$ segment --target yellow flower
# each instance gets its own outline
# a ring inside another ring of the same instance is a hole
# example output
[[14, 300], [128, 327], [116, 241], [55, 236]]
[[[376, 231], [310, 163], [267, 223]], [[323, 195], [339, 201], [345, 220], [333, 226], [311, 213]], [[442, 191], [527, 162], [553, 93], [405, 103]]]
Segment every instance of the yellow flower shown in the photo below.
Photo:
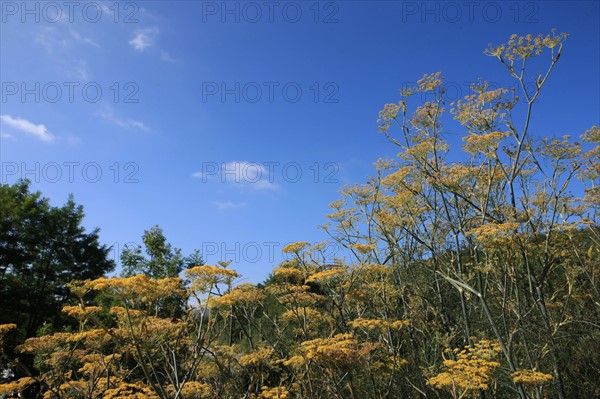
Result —
[[104, 392], [103, 398], [106, 399], [159, 399], [159, 397], [152, 388], [148, 386], [141, 383], [134, 384], [128, 383], [122, 383], [117, 387], [113, 389], [109, 389]]
[[355, 367], [365, 362], [369, 354], [376, 348], [376, 344], [365, 343], [361, 343], [350, 334], [338, 334], [329, 338], [319, 338], [302, 342], [299, 350], [299, 354], [282, 363], [296, 368], [304, 362], [313, 361], [318, 363], [325, 367], [329, 367], [350, 368]]
[[360, 253], [365, 254], [370, 252], [373, 251], [373, 250], [375, 246], [372, 244], [364, 244], [357, 243], [355, 244], [349, 245]]
[[274, 350], [270, 348], [261, 348], [254, 352], [243, 356], [240, 358], [239, 362], [242, 366], [247, 367], [258, 367], [264, 365], [268, 365], [271, 361], [274, 354]]
[[290, 394], [286, 387], [281, 386], [279, 387], [270, 388], [266, 386], [261, 387], [261, 392], [258, 398], [261, 399], [288, 399]]
[[443, 84], [443, 78], [440, 72], [437, 72], [432, 74], [425, 74], [421, 79], [417, 81], [419, 91], [432, 91]]
[[515, 383], [521, 383], [527, 386], [536, 386], [541, 385], [550, 381], [554, 378], [552, 375], [544, 373], [531, 370], [519, 370], [511, 374]]
[[211, 289], [216, 285], [221, 284], [231, 284], [234, 279], [239, 277], [239, 274], [235, 271], [231, 269], [227, 269], [226, 267], [229, 263], [224, 263], [220, 266], [213, 266], [209, 265], [197, 266], [186, 270], [184, 273], [188, 279], [190, 279], [192, 283], [191, 288], [192, 291], [199, 291], [205, 293]]
[[14, 329], [16, 329], [17, 325], [12, 323], [10, 324], [0, 324], [0, 343], [1, 345], [4, 335], [10, 331]]
[[321, 283], [327, 283], [337, 278], [342, 276], [346, 273], [347, 269], [346, 267], [335, 267], [330, 269], [329, 269], [318, 272], [309, 276], [306, 280], [307, 284], [309, 282], [317, 281]]
[[487, 155], [492, 154], [498, 149], [500, 144], [502, 140], [510, 134], [509, 132], [503, 132], [495, 131], [490, 133], [484, 134], [477, 134], [473, 133], [463, 138], [466, 143], [463, 147], [464, 150], [472, 154], [479, 152]]
[[[202, 398], [209, 397], [212, 392], [211, 386], [207, 384], [194, 381], [189, 381], [184, 383], [183, 387], [181, 387], [181, 392], [179, 397], [188, 398]], [[176, 393], [176, 391], [172, 385], [167, 386], [167, 392], [174, 397]]]
[[458, 348], [453, 351], [456, 360], [450, 359], [444, 360], [444, 370], [435, 376], [428, 379], [427, 384], [439, 389], [449, 390], [460, 389], [463, 393], [460, 397], [469, 392], [475, 392], [479, 390], [487, 390], [492, 379], [492, 373], [500, 364], [492, 359], [500, 350], [499, 344], [495, 341], [487, 340], [481, 340], [476, 343], [474, 348], [467, 346], [462, 349]]
[[300, 269], [293, 267], [279, 267], [273, 270], [274, 276], [284, 279], [298, 282], [304, 279], [304, 273]]
[[215, 307], [239, 305], [246, 306], [262, 302], [265, 300], [265, 293], [252, 284], [248, 283], [244, 283], [239, 285], [228, 293], [216, 298], [212, 298], [210, 301], [210, 306]]
[[39, 337], [33, 337], [28, 339], [21, 345], [17, 346], [17, 350], [24, 353], [33, 353], [37, 354], [42, 353], [49, 353], [53, 352], [71, 338], [72, 334], [68, 333], [54, 333], [56, 334], [47, 335]]
[[291, 323], [303, 324], [312, 329], [316, 329], [318, 326], [327, 321], [331, 321], [329, 315], [320, 312], [310, 307], [302, 306], [301, 307], [288, 310], [281, 315], [281, 319], [286, 322]]
[[292, 304], [295, 306], [310, 306], [316, 303], [321, 297], [321, 296], [310, 292], [311, 286], [303, 285], [301, 286], [275, 287], [271, 288], [271, 292], [277, 295], [280, 295], [278, 299], [280, 303], [285, 304]]
[[30, 385], [36, 382], [33, 378], [29, 377], [23, 377], [16, 381], [11, 382], [3, 384], [0, 384], [0, 396], [2, 397], [6, 396], [10, 396], [21, 392]]
[[183, 296], [184, 292], [181, 290], [182, 280], [178, 278], [152, 279], [145, 275], [139, 274], [139, 275], [123, 278], [101, 278], [87, 282], [83, 285], [90, 290], [105, 291], [123, 298], [144, 302], [153, 302], [160, 298], [168, 297], [174, 295]]
[[514, 232], [519, 228], [519, 223], [509, 222], [503, 223], [487, 223], [482, 225], [467, 232], [467, 234], [473, 234], [478, 241], [485, 247], [493, 247], [499, 244], [505, 244], [511, 240], [514, 236]]
[[239, 274], [233, 270], [216, 266], [205, 265], [201, 266], [197, 266], [186, 270], [184, 274], [190, 278], [200, 276], [202, 277], [207, 276], [214, 276], [235, 277], [239, 277]]
[[285, 246], [282, 250], [283, 253], [299, 253], [301, 250], [310, 245], [308, 242], [294, 242], [296, 243], [291, 243]]
[[371, 331], [378, 330], [387, 330], [385, 329], [399, 330], [409, 325], [411, 321], [405, 320], [388, 320], [374, 319], [358, 318], [353, 320], [348, 323], [351, 327], [363, 329]]
[[85, 320], [90, 315], [94, 313], [98, 313], [102, 312], [103, 308], [96, 306], [88, 306], [84, 307], [80, 305], [76, 306], [64, 306], [61, 311], [72, 317], [81, 320]]

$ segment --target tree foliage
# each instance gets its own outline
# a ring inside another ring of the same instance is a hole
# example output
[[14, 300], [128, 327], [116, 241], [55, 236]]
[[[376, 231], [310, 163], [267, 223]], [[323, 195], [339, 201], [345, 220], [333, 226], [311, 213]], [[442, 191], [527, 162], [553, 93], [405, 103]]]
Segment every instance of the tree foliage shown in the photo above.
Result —
[[[153, 278], [158, 279], [177, 276], [183, 271], [186, 260], [183, 256], [180, 249], [173, 247], [167, 240], [162, 229], [158, 226], [153, 226], [151, 229], [144, 231], [142, 239], [147, 257], [143, 255], [143, 249], [140, 245], [125, 248], [120, 257], [123, 269], [122, 276], [132, 276], [138, 274], [144, 274]], [[199, 264], [203, 264], [201, 257], [194, 260]]]
[[109, 248], [99, 243], [98, 229], [87, 233], [82, 225], [84, 214], [82, 206], [75, 203], [72, 196], [62, 207], [54, 207], [38, 192], [29, 192], [29, 181], [21, 181], [12, 186], [5, 184], [0, 185], [0, 299], [0, 323], [16, 323], [19, 327], [19, 335], [23, 337], [32, 337], [43, 324], [53, 323], [56, 328], [63, 327], [67, 321], [60, 313], [61, 307], [66, 304], [70, 294], [65, 284], [74, 279], [86, 279], [99, 277], [112, 270], [115, 263], [108, 258]]
[[[203, 265], [204, 261], [198, 249], [188, 256], [184, 257], [181, 250], [172, 246], [167, 240], [160, 226], [154, 226], [148, 230], [145, 230], [142, 239], [146, 255], [140, 245], [125, 248], [121, 255], [122, 276], [129, 277], [141, 274], [154, 279], [160, 279], [179, 276], [185, 268]], [[155, 310], [156, 315], [179, 317], [185, 308], [186, 304], [183, 298], [172, 297], [168, 299], [164, 299], [156, 303]], [[185, 286], [182, 280], [180, 289]]]

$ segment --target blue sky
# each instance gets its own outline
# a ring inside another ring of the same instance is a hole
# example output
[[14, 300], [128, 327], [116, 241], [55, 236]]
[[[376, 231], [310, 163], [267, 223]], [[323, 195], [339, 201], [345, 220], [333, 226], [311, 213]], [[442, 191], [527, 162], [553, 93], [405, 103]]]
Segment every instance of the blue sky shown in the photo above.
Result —
[[[441, 71], [456, 97], [467, 94], [469, 84], [480, 78], [505, 86], [514, 84], [497, 61], [482, 54], [488, 43], [502, 44], [512, 34], [547, 33], [553, 28], [570, 34], [562, 57], [539, 102], [533, 132], [545, 136], [581, 133], [600, 121], [600, 10], [599, 1], [540, 1], [424, 2], [416, 1], [262, 2], [180, 1], [84, 2], [1, 2], [0, 68], [2, 87], [0, 152], [3, 184], [25, 176], [56, 205], [63, 204], [70, 192], [86, 210], [85, 226], [100, 227], [102, 243], [113, 245], [115, 256], [127, 242], [139, 242], [143, 231], [158, 223], [171, 243], [189, 254], [195, 247], [204, 251], [207, 263], [233, 258], [233, 266], [251, 282], [262, 281], [281, 258], [281, 248], [290, 241], [321, 241], [327, 237], [316, 226], [325, 223], [329, 203], [337, 199], [342, 184], [364, 182], [378, 157], [393, 157], [396, 151], [377, 131], [377, 113], [385, 103], [398, 101], [398, 89], [428, 73]], [[459, 147], [461, 132], [450, 129], [449, 141]]]

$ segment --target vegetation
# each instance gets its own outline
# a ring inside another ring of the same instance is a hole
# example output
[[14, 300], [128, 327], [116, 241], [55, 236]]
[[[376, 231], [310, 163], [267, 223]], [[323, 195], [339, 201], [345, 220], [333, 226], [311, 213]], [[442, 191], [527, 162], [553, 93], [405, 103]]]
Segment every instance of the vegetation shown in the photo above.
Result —
[[[524, 99], [481, 81], [465, 99], [446, 105], [441, 74], [424, 75], [417, 86], [403, 91], [399, 103], [387, 104], [380, 113], [380, 131], [399, 149], [399, 160], [378, 160], [375, 176], [366, 183], [343, 188], [341, 199], [333, 203], [325, 231], [347, 250], [346, 257], [325, 263], [323, 253], [326, 244], [293, 243], [282, 249], [288, 257], [262, 285], [236, 284], [240, 276], [226, 264], [193, 266], [184, 271], [185, 281], [172, 273], [156, 274], [151, 263], [121, 277], [80, 279], [67, 285], [79, 302], [61, 310], [78, 322], [78, 328], [29, 338], [16, 351], [36, 357], [29, 375], [0, 385], [0, 396], [22, 391], [45, 398], [413, 398], [589, 398], [600, 396], [600, 227], [596, 218], [600, 201], [600, 128], [592, 126], [577, 143], [566, 137], [538, 139], [529, 131], [537, 99], [560, 57], [566, 35], [511, 37], [507, 44], [489, 48], [485, 53], [499, 60], [521, 87]], [[443, 139], [446, 107], [465, 130], [463, 163], [449, 161], [449, 144]], [[532, 58], [548, 55], [548, 64], [531, 85], [526, 79]], [[160, 311], [171, 301], [189, 304], [176, 318]], [[9, 337], [15, 324], [0, 325], [0, 336]], [[417, 92], [435, 100], [413, 106]]]
[[17, 336], [21, 339], [35, 336], [37, 330], [44, 325], [49, 329], [51, 324], [58, 329], [74, 324], [59, 311], [67, 302], [70, 294], [65, 284], [74, 279], [86, 279], [100, 277], [114, 268], [114, 262], [108, 258], [109, 249], [98, 242], [98, 229], [87, 234], [81, 225], [84, 215], [82, 206], [76, 205], [72, 196], [63, 207], [53, 207], [39, 192], [29, 193], [29, 182], [23, 181], [11, 186], [4, 184], [0, 185], [0, 297], [0, 323], [16, 323], [19, 327]]

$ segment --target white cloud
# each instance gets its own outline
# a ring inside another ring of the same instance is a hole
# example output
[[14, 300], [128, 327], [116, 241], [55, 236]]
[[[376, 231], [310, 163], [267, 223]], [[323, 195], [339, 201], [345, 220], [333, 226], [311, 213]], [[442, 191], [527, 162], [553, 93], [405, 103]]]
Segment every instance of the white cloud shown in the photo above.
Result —
[[48, 52], [52, 54], [56, 51], [62, 51], [73, 48], [75, 44], [83, 44], [92, 46], [100, 49], [100, 45], [92, 38], [83, 36], [77, 31], [73, 29], [66, 30], [60, 27], [59, 28], [52, 26], [44, 26], [38, 30], [35, 36], [35, 42], [45, 47]]
[[39, 139], [46, 142], [50, 142], [54, 139], [54, 135], [48, 131], [48, 129], [42, 124], [37, 125], [25, 119], [18, 117], [14, 118], [9, 115], [0, 115], [0, 120], [7, 125], [17, 130], [33, 135]]
[[82, 60], [79, 60], [78, 64], [73, 66], [74, 70], [74, 73], [77, 78], [81, 80], [88, 81], [90, 78], [90, 74], [88, 66], [86, 61]]
[[71, 29], [70, 31], [71, 35], [77, 42], [87, 44], [95, 47], [100, 49], [100, 45], [91, 38], [81, 36], [76, 30]]
[[269, 180], [261, 180], [257, 182], [252, 184], [251, 188], [255, 190], [276, 190], [280, 187], [276, 183], [268, 181]]
[[218, 201], [212, 201], [212, 204], [216, 206], [218, 210], [224, 210], [241, 208], [246, 206], [246, 203], [240, 202], [242, 203], [237, 203], [229, 201], [222, 202]]
[[179, 61], [171, 56], [168, 52], [164, 51], [161, 52], [161, 57], [160, 57], [162, 61], [175, 63], [179, 62]]
[[240, 161], [231, 161], [221, 165], [222, 173], [226, 179], [236, 183], [243, 182], [256, 182], [263, 178], [268, 172], [264, 166], [256, 162]]
[[67, 141], [69, 145], [73, 146], [77, 146], [81, 144], [81, 138], [73, 135], [71, 135], [67, 137]]
[[65, 48], [70, 44], [69, 41], [58, 36], [57, 31], [54, 27], [42, 27], [36, 35], [35, 38], [35, 42], [45, 47], [48, 53], [52, 53], [58, 48]]
[[76, 79], [82, 81], [88, 81], [93, 77], [87, 61], [81, 57], [86, 53], [82, 47], [92, 46], [97, 48], [101, 47], [92, 38], [83, 36], [77, 30], [60, 25], [39, 27], [35, 34], [35, 42], [45, 48], [48, 54], [52, 56], [48, 60], [49, 64], [48, 67], [56, 67], [71, 79]]
[[269, 170], [259, 163], [246, 161], [232, 161], [219, 164], [210, 165], [204, 172], [198, 171], [192, 174], [192, 178], [202, 179], [203, 183], [209, 180], [235, 185], [234, 186], [241, 189], [260, 191], [275, 190], [279, 189], [279, 185], [272, 181], [272, 177], [269, 174]]
[[144, 131], [148, 131], [150, 130], [143, 122], [135, 120], [128, 118], [120, 118], [114, 115], [113, 110], [106, 108], [98, 111], [94, 114], [99, 117], [105, 121], [109, 123], [122, 128], [131, 129], [136, 129]]
[[3, 131], [0, 131], [0, 138], [4, 139], [15, 140], [14, 136]]
[[128, 42], [136, 51], [144, 51], [149, 48], [153, 46], [155, 39], [159, 32], [159, 30], [156, 26], [151, 28], [142, 29], [135, 31], [135, 37]]

